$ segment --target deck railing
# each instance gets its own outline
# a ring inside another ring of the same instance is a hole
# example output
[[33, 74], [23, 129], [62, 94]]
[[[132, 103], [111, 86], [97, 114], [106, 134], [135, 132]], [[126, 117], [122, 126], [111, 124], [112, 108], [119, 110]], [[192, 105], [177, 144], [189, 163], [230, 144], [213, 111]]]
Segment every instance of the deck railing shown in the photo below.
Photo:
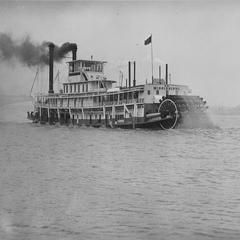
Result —
[[88, 101], [86, 102], [82, 101], [78, 101], [78, 99], [71, 99], [65, 100], [65, 101], [61, 99], [56, 101], [51, 102], [47, 101], [43, 102], [36, 102], [35, 105], [36, 107], [51, 108], [72, 108], [91, 107], [98, 107], [116, 105], [130, 104], [139, 103], [144, 103], [144, 99], [140, 98], [141, 99], [132, 99], [116, 101], [107, 101], [96, 103], [95, 103]]

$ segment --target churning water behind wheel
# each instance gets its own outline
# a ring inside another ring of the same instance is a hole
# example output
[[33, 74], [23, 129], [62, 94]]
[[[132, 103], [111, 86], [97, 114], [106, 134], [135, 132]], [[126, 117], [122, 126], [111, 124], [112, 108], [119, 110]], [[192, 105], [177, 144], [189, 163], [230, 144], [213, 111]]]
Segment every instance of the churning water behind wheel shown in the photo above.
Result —
[[166, 99], [162, 101], [159, 107], [159, 108], [158, 112], [161, 114], [161, 118], [160, 125], [162, 129], [171, 129], [175, 128], [176, 125], [178, 120], [178, 112], [176, 104], [170, 99]]

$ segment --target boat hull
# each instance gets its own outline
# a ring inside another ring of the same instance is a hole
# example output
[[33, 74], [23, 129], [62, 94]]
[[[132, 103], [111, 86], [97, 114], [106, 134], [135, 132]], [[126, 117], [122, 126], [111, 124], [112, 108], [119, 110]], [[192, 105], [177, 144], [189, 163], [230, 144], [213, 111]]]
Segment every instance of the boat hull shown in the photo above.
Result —
[[112, 128], [133, 129], [137, 128], [156, 129], [162, 130], [166, 129], [177, 128], [212, 128], [213, 125], [207, 114], [202, 112], [188, 112], [182, 113], [178, 115], [176, 120], [170, 117], [161, 118], [163, 117], [155, 117], [150, 119], [145, 117], [133, 118], [129, 119], [124, 119], [120, 121], [111, 119], [106, 117], [105, 119], [75, 119], [70, 117], [66, 109], [65, 114], [61, 114], [59, 120], [56, 114], [51, 114], [49, 118], [45, 113], [40, 117], [39, 113], [35, 116], [33, 113], [28, 115], [28, 119], [35, 123], [55, 125], [56, 124], [70, 126], [79, 126], [79, 127], [83, 126], [99, 128], [101, 127]]

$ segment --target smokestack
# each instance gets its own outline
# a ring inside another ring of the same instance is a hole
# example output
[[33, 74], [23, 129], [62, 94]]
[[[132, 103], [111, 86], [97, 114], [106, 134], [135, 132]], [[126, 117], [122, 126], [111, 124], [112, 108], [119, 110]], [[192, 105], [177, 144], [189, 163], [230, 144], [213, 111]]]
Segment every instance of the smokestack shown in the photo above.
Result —
[[131, 63], [129, 60], [128, 64], [129, 76], [129, 89], [131, 86]]
[[136, 63], [134, 60], [134, 71], [133, 84], [134, 88], [136, 85]]
[[159, 79], [161, 82], [161, 64], [159, 67]]
[[166, 78], [165, 76], [166, 81], [166, 85], [168, 85], [168, 64], [166, 64], [166, 74], [165, 72]]
[[165, 72], [166, 76], [166, 94], [168, 97], [168, 64], [166, 64], [166, 74]]
[[54, 54], [54, 47], [55, 47], [53, 43], [51, 43], [48, 45], [49, 49], [49, 89], [48, 93], [54, 93], [53, 88], [53, 66], [54, 62], [53, 64]]
[[74, 45], [72, 51], [72, 61], [78, 60], [77, 59], [77, 45]]

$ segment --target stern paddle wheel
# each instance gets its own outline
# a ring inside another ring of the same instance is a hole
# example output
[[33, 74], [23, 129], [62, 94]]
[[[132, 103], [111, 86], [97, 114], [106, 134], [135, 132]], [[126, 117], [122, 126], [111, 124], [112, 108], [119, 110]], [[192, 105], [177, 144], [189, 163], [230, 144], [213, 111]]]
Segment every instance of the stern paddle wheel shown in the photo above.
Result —
[[161, 102], [158, 111], [160, 114], [161, 118], [160, 125], [162, 129], [172, 129], [179, 125], [184, 124], [184, 120], [187, 119], [191, 122], [195, 124], [194, 127], [199, 127], [196, 125], [199, 125], [203, 123], [200, 119], [204, 119], [204, 123], [208, 123], [209, 125], [209, 120], [207, 117], [206, 111], [207, 107], [206, 105], [206, 101], [202, 101], [204, 99], [198, 96], [176, 95], [170, 95]]

